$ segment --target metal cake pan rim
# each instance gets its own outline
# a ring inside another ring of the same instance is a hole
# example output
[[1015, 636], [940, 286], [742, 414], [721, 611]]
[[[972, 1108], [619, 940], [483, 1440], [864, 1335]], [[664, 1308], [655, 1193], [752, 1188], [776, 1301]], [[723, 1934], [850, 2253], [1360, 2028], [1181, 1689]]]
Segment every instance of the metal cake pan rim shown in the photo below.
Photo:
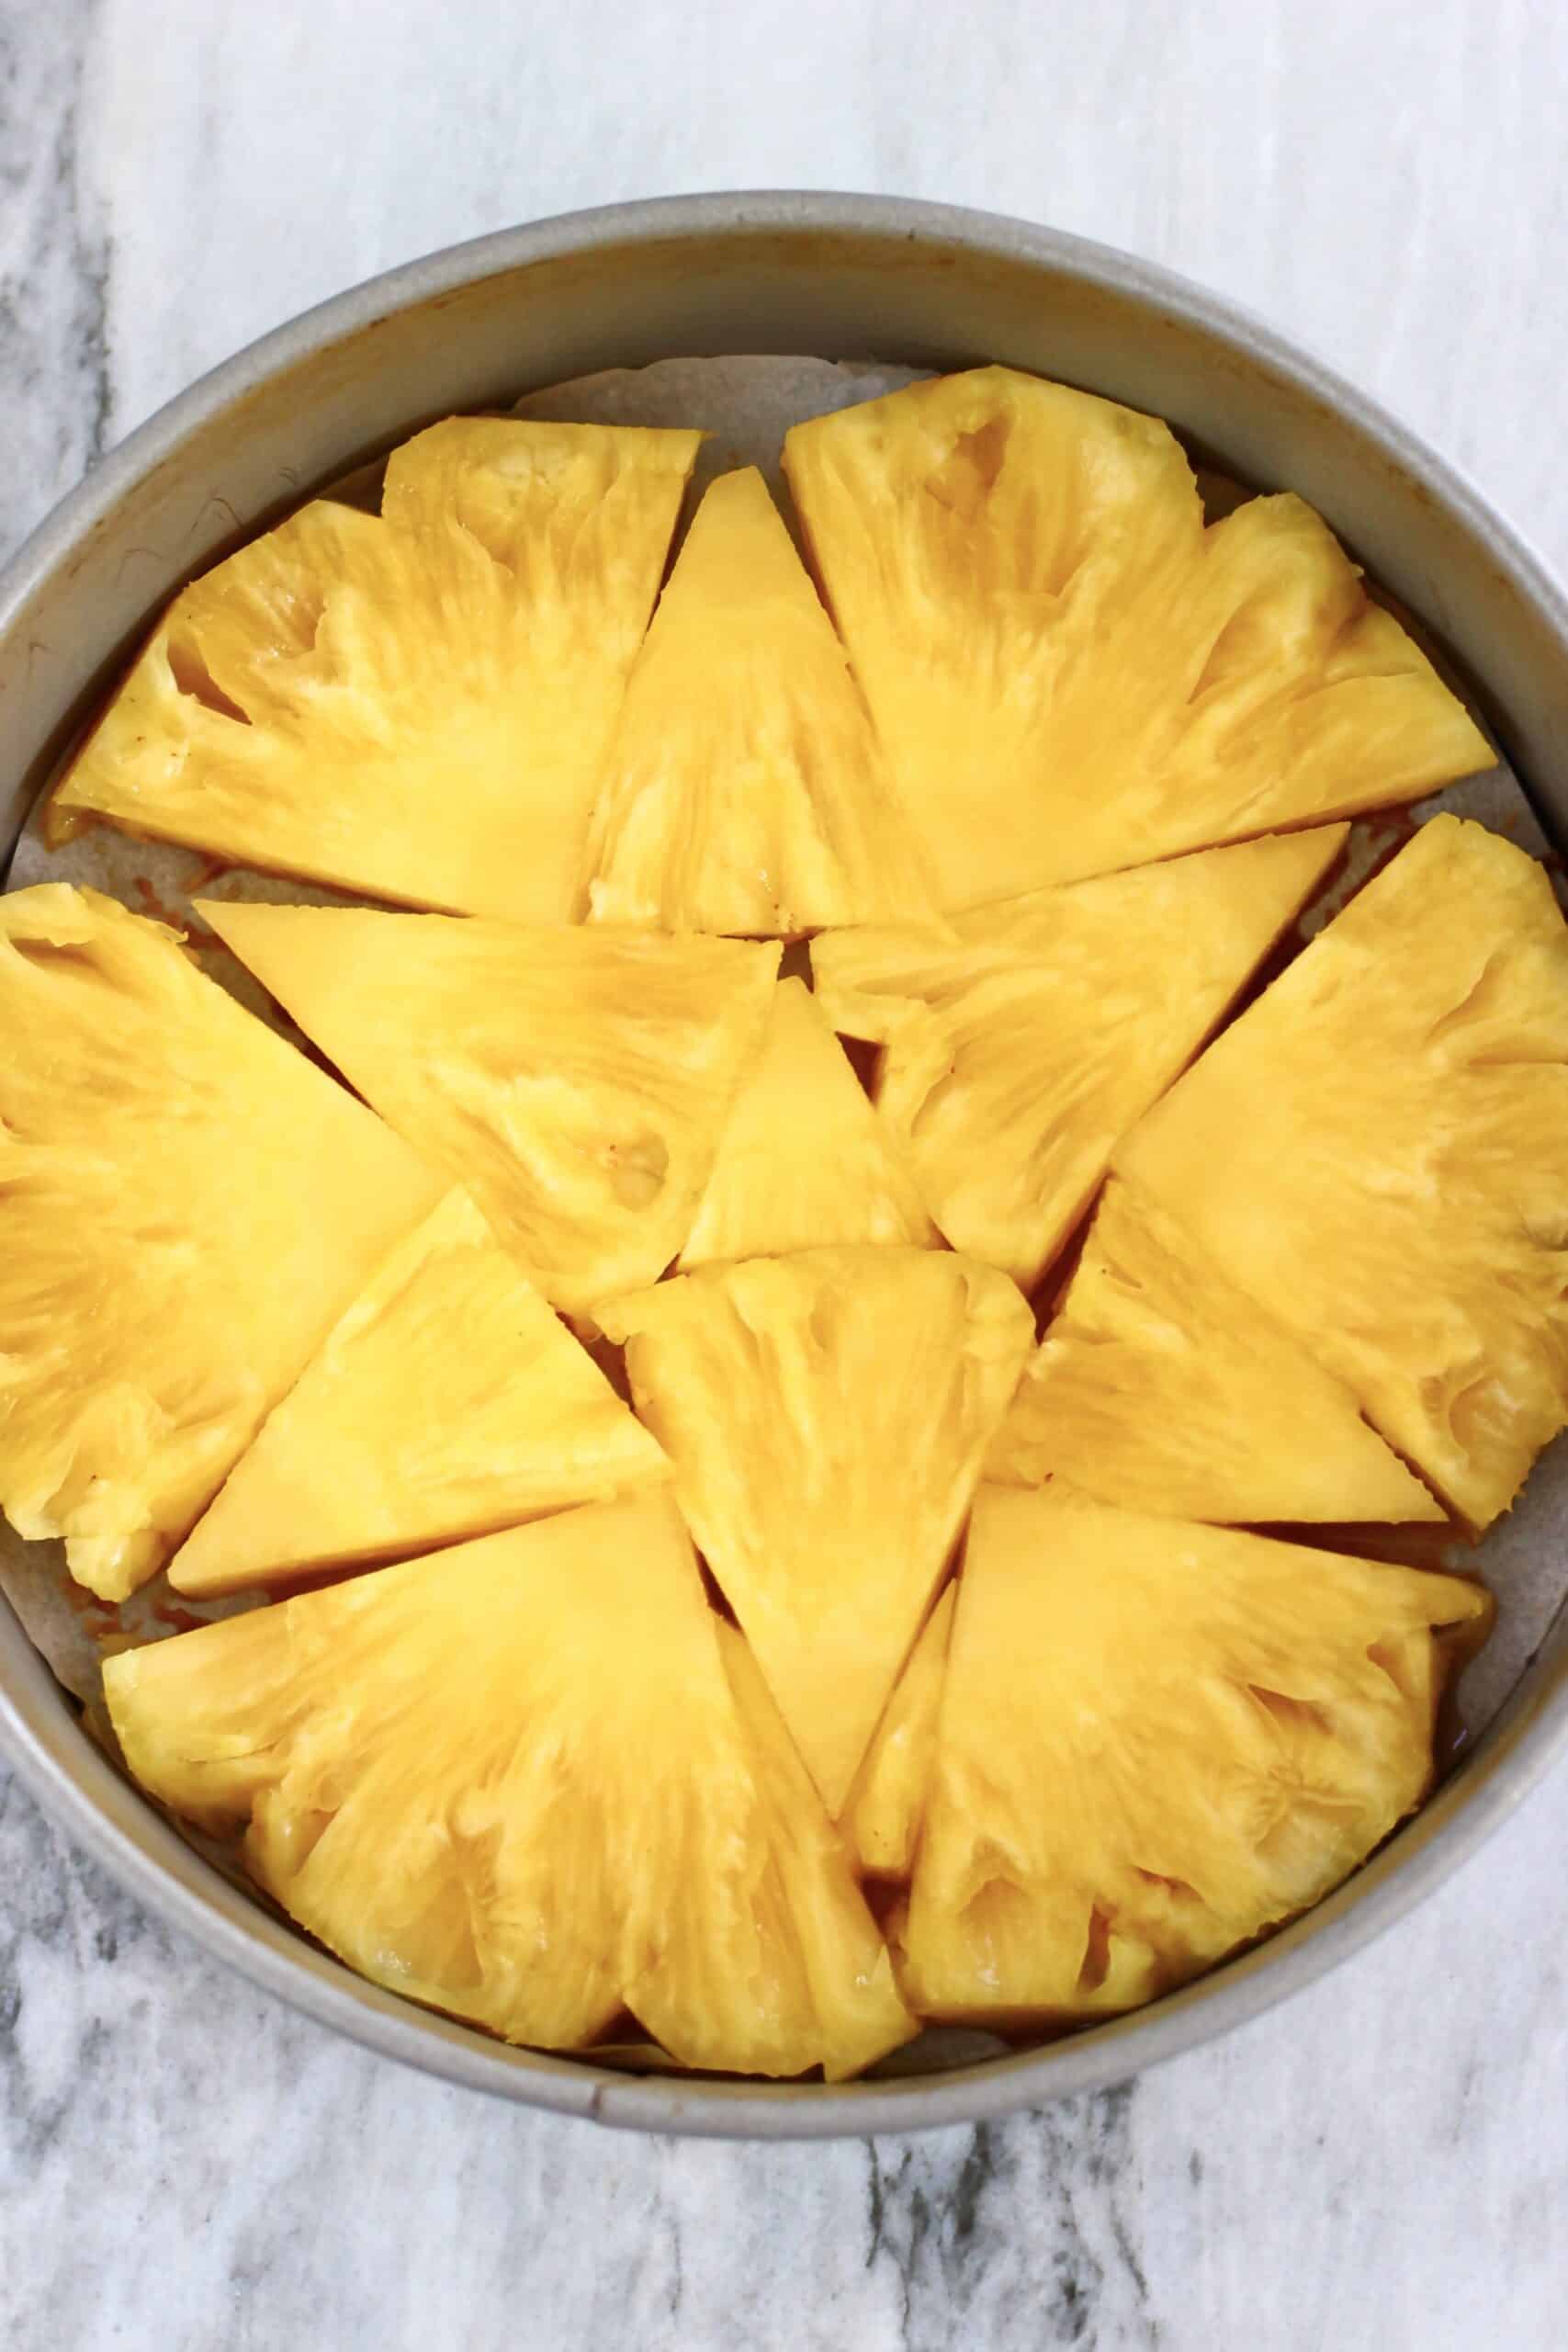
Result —
[[[1150, 2009], [1048, 2045], [939, 2075], [841, 2086], [708, 2084], [667, 2075], [638, 2078], [579, 2061], [505, 2050], [475, 2030], [400, 2002], [320, 1953], [214, 1872], [133, 1791], [75, 1722], [9, 1607], [0, 1603], [0, 1751], [52, 1818], [152, 1912], [258, 1985], [359, 2044], [446, 2079], [538, 2108], [660, 2132], [774, 2139], [821, 2137], [976, 2124], [1043, 2101], [1103, 2087], [1231, 2030], [1318, 1979], [1402, 1917], [1480, 1847], [1568, 1746], [1568, 1694], [1551, 1659], [1534, 1658], [1488, 1730], [1409, 1828], [1338, 1894], [1258, 1951]], [[213, 368], [141, 425], [46, 516], [0, 574], [0, 642], [59, 568], [86, 558], [94, 533], [135, 486], [172, 458], [189, 436], [293, 366], [432, 300], [538, 263], [604, 249], [784, 233], [946, 246], [972, 261], [1013, 260], [1106, 289], [1250, 358], [1320, 405], [1461, 522], [1545, 625], [1568, 672], [1568, 599], [1538, 554], [1466, 478], [1382, 408], [1243, 309], [1162, 268], [1104, 245], [1004, 216], [909, 199], [824, 192], [762, 191], [664, 198], [567, 214], [442, 248], [310, 309]]]

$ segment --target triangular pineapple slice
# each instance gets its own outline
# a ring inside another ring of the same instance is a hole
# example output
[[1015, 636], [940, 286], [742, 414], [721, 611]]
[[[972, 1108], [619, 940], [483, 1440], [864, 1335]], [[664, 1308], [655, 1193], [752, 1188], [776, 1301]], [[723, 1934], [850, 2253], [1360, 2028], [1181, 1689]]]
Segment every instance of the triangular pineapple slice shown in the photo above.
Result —
[[675, 1464], [676, 1494], [696, 1541], [735, 1612], [829, 1812], [837, 1815], [921, 1620], [966, 1510], [986, 1447], [1013, 1392], [1033, 1334], [1028, 1306], [1004, 1276], [950, 1253], [886, 1248], [825, 1250], [702, 1271], [601, 1307], [604, 1331], [626, 1343], [628, 1377], [638, 1410]]
[[680, 1260], [685, 1269], [706, 1261], [776, 1255], [830, 1244], [926, 1244], [935, 1238], [912, 1174], [858, 1081], [826, 1017], [802, 981], [793, 978], [778, 983], [760, 1054], [744, 1080], [728, 1116], [705, 1193]]
[[658, 1498], [585, 1507], [110, 1658], [104, 1671], [108, 1709], [132, 1771], [159, 1800], [214, 1832], [245, 1827], [246, 1866], [294, 1918], [372, 1981], [482, 2024], [512, 2041], [575, 2050], [600, 2035], [625, 2005], [681, 2064], [773, 2075], [854, 2073], [910, 2034], [874, 1925], [803, 1776], [786, 1786], [775, 1758], [759, 1751], [735, 1704], [689, 1544], [671, 1506]]
[[785, 441], [785, 469], [818, 569], [944, 907], [963, 908], [1199, 847], [1402, 801], [1493, 763], [1486, 741], [1395, 619], [1366, 598], [1358, 573], [1314, 513], [1292, 495], [1254, 499], [1206, 530], [1190, 466], [1164, 423], [1061, 386], [995, 367], [925, 383], [795, 426]]
[[1524, 853], [1474, 824], [1442, 816], [1429, 822], [1212, 1049], [1121, 1149], [1119, 1165], [1355, 1392], [1371, 1421], [1477, 1529], [1508, 1506], [1539, 1449], [1568, 1420], [1568, 933], [1542, 869]]
[[64, 1536], [71, 1572], [105, 1600], [121, 1600], [162, 1565], [379, 1258], [433, 1204], [436, 1187], [403, 1144], [358, 1103], [198, 972], [169, 931], [93, 892], [46, 884], [0, 899], [0, 1503], [25, 1539]]
[[411, 905], [541, 922], [574, 914], [593, 785], [650, 612], [699, 435], [462, 417], [430, 427], [389, 460], [380, 520], [322, 500], [223, 562], [177, 597], [55, 797], [56, 839], [89, 810], [144, 833]]
[[780, 952], [778, 946], [571, 928], [530, 929], [480, 921], [350, 910], [199, 901], [201, 915], [360, 1091], [429, 1162], [471, 1193], [502, 1243], [555, 1306], [581, 1316], [610, 1290], [656, 1280], [682, 1249], [705, 1186], [731, 1098], [763, 1032]]
[[884, 1713], [844, 1811], [841, 1827], [862, 1872], [880, 1878], [908, 1879], [913, 1865], [934, 1755], [940, 1708], [957, 1585], [952, 1582], [944, 1590], [919, 1636]]
[[1031, 1487], [1057, 1478], [1103, 1500], [1175, 1517], [1241, 1523], [1441, 1521], [1442, 1510], [1363, 1419], [1354, 1397], [1276, 1318], [1257, 1304], [1149, 1198], [1112, 1178], [1096, 1212], [1079, 1264], [987, 1460], [988, 1477]]
[[935, 1763], [901, 1945], [905, 1994], [922, 2015], [1001, 2024], [1062, 2020], [1145, 2000], [1320, 1899], [1356, 1867], [1422, 1798], [1432, 1773], [1433, 1699], [1441, 1683], [1429, 1628], [1478, 1627], [1488, 1609], [1482, 1590], [1452, 1578], [1116, 1510], [1061, 1494], [983, 1487], [976, 1504], [942, 1702]]
[[[845, 2039], [852, 2048], [862, 2044], [869, 2027], [886, 2048], [910, 2037], [916, 2023], [905, 2009], [901, 2021], [888, 1996], [897, 1998], [891, 1962], [885, 1945], [866, 1935], [869, 1920], [862, 1904], [843, 1899], [842, 1888], [850, 1860], [841, 1836], [831, 1822], [746, 1640], [733, 1625], [717, 1619], [716, 1627], [736, 1705], [750, 1735], [758, 1774], [791, 1832], [776, 1848], [785, 1902], [795, 1928], [807, 1978], [821, 2014], [846, 2007], [845, 1988], [860, 1981], [866, 1989]], [[837, 1900], [823, 1901], [820, 1889], [833, 1887]]]
[[704, 496], [633, 673], [595, 804], [588, 857], [592, 918], [682, 931], [781, 936], [825, 924], [920, 919], [931, 913], [931, 895], [843, 652], [759, 472], [750, 469], [717, 479]]
[[170, 1566], [170, 1582], [184, 1593], [217, 1593], [315, 1566], [336, 1566], [423, 1551], [669, 1476], [669, 1463], [587, 1353], [514, 1265], [466, 1194], [456, 1191], [383, 1264], [267, 1421]]
[[811, 950], [818, 996], [840, 1033], [886, 1044], [875, 1083], [880, 1113], [909, 1154], [929, 1210], [950, 1242], [1032, 1286], [1089, 1204], [1118, 1140], [1181, 1070], [1338, 854], [1347, 828], [1337, 826], [1225, 848], [1019, 899], [955, 918], [952, 936], [913, 929], [837, 933], [816, 940]]

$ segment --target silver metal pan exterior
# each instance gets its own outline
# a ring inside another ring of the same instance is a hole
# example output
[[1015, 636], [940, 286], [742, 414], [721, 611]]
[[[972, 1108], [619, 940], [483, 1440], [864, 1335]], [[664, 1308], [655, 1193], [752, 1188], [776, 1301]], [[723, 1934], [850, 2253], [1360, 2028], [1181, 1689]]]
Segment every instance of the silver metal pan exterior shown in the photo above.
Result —
[[[0, 706], [6, 718], [0, 848], [6, 854], [61, 752], [158, 606], [186, 578], [325, 482], [446, 412], [507, 403], [534, 386], [672, 356], [766, 352], [953, 367], [990, 358], [1053, 375], [1159, 414], [1237, 476], [1301, 492], [1456, 656], [1553, 839], [1568, 842], [1568, 596], [1474, 489], [1374, 405], [1249, 316], [1164, 272], [1108, 249], [1004, 218], [891, 198], [761, 192], [672, 198], [569, 216], [491, 236], [418, 261], [306, 313], [205, 378], [137, 431], [51, 514], [0, 578]], [[491, 2094], [635, 2129], [775, 2139], [914, 2130], [970, 2122], [1110, 2084], [1238, 2025], [1321, 1975], [1393, 1923], [1477, 1848], [1568, 1745], [1568, 1623], [1559, 1618], [1496, 1716], [1420, 1815], [1337, 1894], [1266, 1944], [1153, 2008], [1043, 2047], [948, 2071], [833, 2087], [637, 2075], [514, 2049], [399, 2000], [355, 1976], [209, 1868], [138, 1794], [92, 1741], [6, 1603], [0, 1600], [0, 1753], [60, 1824], [156, 1914], [303, 2012], [388, 2055]]]

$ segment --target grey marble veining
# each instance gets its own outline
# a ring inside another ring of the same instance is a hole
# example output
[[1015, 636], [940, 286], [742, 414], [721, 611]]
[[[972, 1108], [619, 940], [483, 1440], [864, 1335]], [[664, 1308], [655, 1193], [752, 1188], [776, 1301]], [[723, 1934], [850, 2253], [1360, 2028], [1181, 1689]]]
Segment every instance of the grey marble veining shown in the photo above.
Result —
[[[1568, 2196], [1568, 1877], [1562, 1867], [1568, 1782], [1561, 1772], [1422, 1913], [1287, 2008], [1132, 2086], [992, 2128], [900, 2142], [775, 2149], [634, 2140], [495, 2106], [396, 2069], [293, 2017], [160, 1930], [0, 1777], [0, 2342], [18, 2352], [243, 2352], [631, 2346], [1005, 2352], [1067, 2345], [1184, 2352], [1466, 2352], [1488, 2338], [1532, 2352], [1561, 2343]], [[8, 547], [105, 445], [234, 345], [356, 277], [450, 239], [575, 204], [697, 185], [877, 186], [1015, 209], [1141, 249], [1259, 307], [1411, 416], [1568, 568], [1568, 476], [1560, 450], [1568, 309], [1557, 297], [1568, 254], [1568, 17], [1550, 0], [1436, 0], [1421, 10], [1328, 0], [978, 1], [950, 12], [885, 0], [705, 0], [644, 7], [319, 0], [0, 0], [0, 547]]]
[[0, 8], [0, 413], [5, 417], [0, 489], [0, 541], [8, 549], [101, 453], [105, 446], [110, 392], [106, 328], [107, 233], [102, 209], [82, 185], [82, 110], [96, 0], [50, 0], [46, 8]]

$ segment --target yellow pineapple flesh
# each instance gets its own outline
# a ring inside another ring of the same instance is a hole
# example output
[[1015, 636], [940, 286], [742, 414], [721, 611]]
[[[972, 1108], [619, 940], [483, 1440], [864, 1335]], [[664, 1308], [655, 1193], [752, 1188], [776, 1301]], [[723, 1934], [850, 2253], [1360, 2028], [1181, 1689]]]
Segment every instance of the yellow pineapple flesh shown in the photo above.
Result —
[[379, 1257], [433, 1205], [436, 1188], [404, 1145], [356, 1102], [199, 973], [171, 932], [93, 892], [51, 883], [0, 899], [0, 1018], [7, 1041], [0, 1083], [0, 1504], [25, 1539], [63, 1536], [71, 1573], [105, 1600], [124, 1599], [164, 1563]]
[[589, 2045], [625, 2007], [682, 2064], [773, 2075], [854, 2073], [914, 2030], [842, 1851], [800, 1773], [793, 1783], [738, 1710], [691, 1549], [671, 1505], [658, 1498], [582, 1507], [108, 1659], [104, 1680], [112, 1720], [132, 1770], [164, 1804], [215, 1833], [243, 1829], [246, 1867], [294, 1918], [370, 1980], [480, 2024], [510, 2041], [567, 2050]]
[[1033, 1332], [1028, 1306], [1005, 1276], [950, 1253], [892, 1248], [824, 1250], [701, 1271], [601, 1307], [604, 1330], [624, 1345], [637, 1408], [675, 1464], [675, 1493], [695, 1540], [732, 1608], [829, 1812], [838, 1815], [958, 1534], [986, 1448], [1014, 1391]]
[[389, 460], [380, 518], [320, 500], [224, 562], [177, 597], [55, 797], [51, 817], [57, 839], [92, 812], [135, 831], [399, 902], [536, 922], [567, 920], [576, 910], [593, 786], [655, 597], [699, 435], [457, 417], [423, 431]]
[[1481, 826], [1442, 816], [1428, 822], [1227, 1033], [1122, 1147], [1117, 1165], [1354, 1392], [1373, 1424], [1476, 1529], [1507, 1507], [1539, 1450], [1568, 1420], [1568, 932], [1540, 865]]
[[931, 895], [842, 650], [759, 472], [750, 469], [720, 477], [705, 494], [633, 673], [593, 811], [588, 863], [590, 910], [596, 921], [724, 933], [785, 935], [826, 924], [917, 919], [931, 914]]
[[[844, 2038], [852, 2052], [863, 2050], [868, 2033], [887, 2049], [911, 2037], [917, 2023], [897, 1996], [891, 1960], [859, 1896], [850, 1900], [844, 1882], [854, 1886], [846, 1843], [828, 1815], [748, 1643], [733, 1625], [717, 1619], [716, 1628], [736, 1706], [750, 1737], [755, 1768], [790, 1833], [778, 1841], [779, 1893], [795, 1931], [808, 1983], [822, 2015], [849, 2009], [854, 2021]], [[847, 2064], [827, 2067], [829, 2074], [856, 2070], [864, 2059], [853, 2054]], [[859, 1987], [859, 1999], [852, 2008], [845, 1988]], [[833, 1900], [823, 1900], [823, 1888], [833, 1890]]]
[[731, 1099], [762, 1037], [780, 953], [779, 946], [565, 927], [532, 929], [483, 921], [353, 910], [199, 901], [199, 912], [367, 1101], [446, 1178], [469, 1191], [504, 1247], [554, 1306], [583, 1317], [607, 1292], [656, 1280], [684, 1244], [706, 1183]]
[[1363, 1419], [1354, 1396], [1279, 1321], [1230, 1279], [1220, 1261], [1207, 1260], [1153, 1200], [1112, 1178], [1099, 1204], [1077, 1270], [988, 1455], [987, 1476], [1003, 1482], [1036, 1487], [1058, 1478], [1104, 1501], [1179, 1518], [1233, 1522], [1327, 1522], [1442, 1521], [1441, 1508]]
[[1347, 830], [1338, 826], [1240, 844], [1027, 897], [954, 918], [951, 936], [916, 929], [850, 931], [819, 937], [810, 951], [818, 995], [840, 1033], [884, 1044], [874, 1091], [880, 1114], [908, 1155], [931, 1215], [953, 1247], [1000, 1267], [1031, 1288], [1089, 1205], [1118, 1141], [1179, 1074], [1333, 863]]
[[777, 1255], [814, 1247], [841, 1244], [928, 1244], [936, 1238], [910, 1170], [889, 1131], [874, 1112], [819, 1006], [801, 980], [793, 977], [777, 983], [760, 1053], [742, 1082], [725, 1125], [708, 1184], [679, 1261], [683, 1269], [712, 1261]]
[[1493, 763], [1485, 740], [1396, 620], [1367, 599], [1358, 573], [1315, 514], [1293, 495], [1254, 499], [1207, 529], [1190, 466], [1164, 424], [1099, 398], [994, 367], [938, 379], [795, 426], [785, 440], [785, 470], [819, 575], [944, 908], [963, 908], [1211, 844], [1400, 802]]
[[670, 1476], [668, 1462], [596, 1365], [502, 1249], [468, 1195], [455, 1191], [387, 1260], [272, 1414], [169, 1567], [171, 1584], [185, 1593], [218, 1593], [314, 1567], [337, 1566], [423, 1551]]
[[380, 909], [197, 899], [198, 914], [304, 1034], [302, 1055], [208, 981], [175, 933], [87, 890], [25, 889], [1, 910], [0, 1510], [111, 1604], [158, 1571], [198, 1602], [272, 1586], [247, 1613], [105, 1658], [103, 1690], [127, 1766], [158, 1804], [221, 1839], [298, 1925], [371, 1982], [517, 2044], [685, 2070], [847, 2079], [934, 2022], [1052, 2033], [1156, 1999], [1321, 1901], [1424, 1800], [1446, 1687], [1491, 1623], [1480, 1585], [1403, 1565], [1503, 1511], [1568, 1411], [1568, 933], [1540, 865], [1478, 826], [1436, 819], [1262, 989], [1363, 812], [1400, 806], [1493, 763], [1486, 738], [1313, 511], [1293, 495], [1245, 498], [1210, 525], [1186, 455], [1159, 420], [998, 367], [816, 418], [789, 434], [784, 467], [817, 585], [755, 469], [711, 483], [660, 593], [699, 433], [452, 417], [391, 454], [376, 514], [319, 497], [176, 596], [51, 797], [51, 846], [96, 823], [384, 902]]
[[845, 1837], [861, 1871], [869, 1877], [907, 1880], [913, 1865], [934, 1756], [939, 1715], [957, 1586], [951, 1582], [937, 1602], [897, 1682], [863, 1760], [841, 1818]]
[[1432, 1772], [1433, 1702], [1444, 1670], [1433, 1634], [1483, 1624], [1486, 1596], [1461, 1580], [1122, 1510], [1061, 1493], [985, 1487], [976, 1500], [943, 1688], [934, 1765], [910, 1896], [895, 1941], [905, 1995], [921, 2015], [1017, 2026], [1069, 2021], [1149, 1999], [1315, 1902], [1348, 1876], [1423, 1797]]

